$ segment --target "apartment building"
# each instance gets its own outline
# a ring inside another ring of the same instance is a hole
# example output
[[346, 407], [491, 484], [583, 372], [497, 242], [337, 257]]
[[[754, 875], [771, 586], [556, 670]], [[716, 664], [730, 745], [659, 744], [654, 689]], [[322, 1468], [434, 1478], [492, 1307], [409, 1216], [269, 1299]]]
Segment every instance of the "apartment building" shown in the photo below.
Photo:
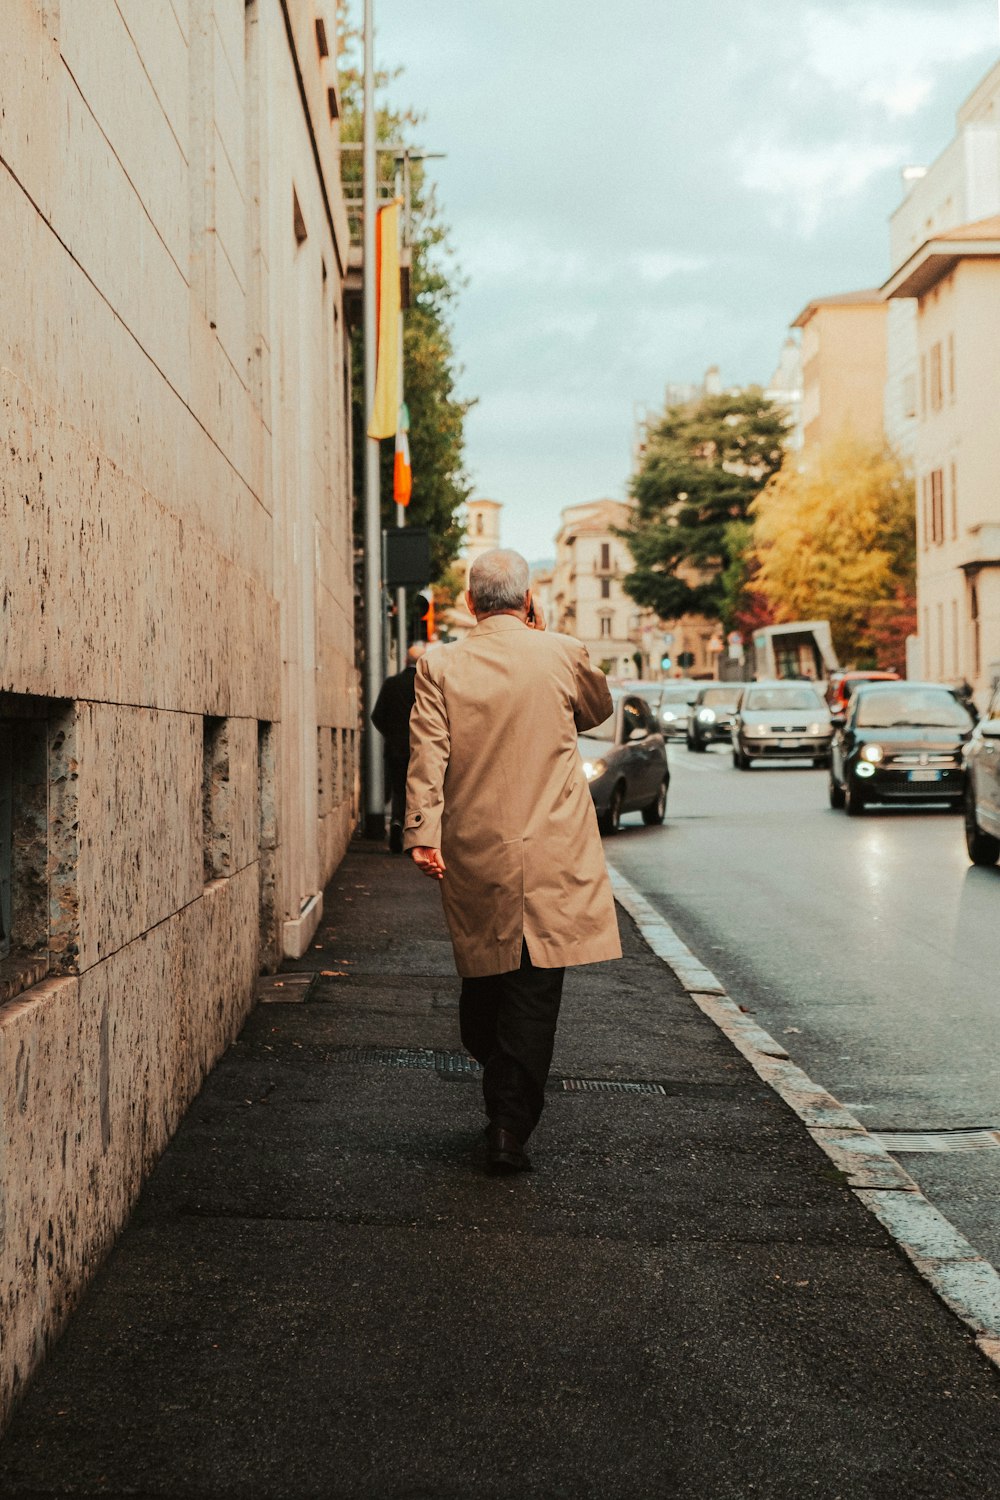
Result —
[[1000, 495], [995, 478], [1000, 469], [1000, 435], [996, 422], [1000, 393], [1000, 63], [988, 73], [958, 111], [955, 137], [931, 167], [907, 169], [906, 196], [891, 220], [892, 273], [883, 290], [890, 309], [890, 357], [886, 397], [887, 429], [912, 463], [917, 487], [917, 550], [918, 640], [913, 669], [935, 679], [967, 678], [981, 702], [1000, 673]]
[[794, 321], [791, 327], [801, 329], [802, 396], [796, 441], [806, 462], [811, 452], [847, 433], [859, 439], [878, 443], [882, 439], [887, 355], [886, 308], [879, 289], [868, 289], [812, 299]]
[[355, 820], [358, 695], [354, 658], [349, 365], [342, 300], [349, 232], [340, 190], [335, 0], [72, 0], [22, 0], [4, 9], [0, 137], [0, 392], [6, 433], [0, 465], [0, 1175], [0, 1422], [125, 1220], [148, 1170], [251, 1005], [257, 972], [305, 949], [321, 915], [323, 887], [341, 857]]
[[[698, 615], [672, 621], [661, 621], [649, 610], [642, 610], [625, 591], [623, 581], [634, 565], [627, 544], [616, 532], [626, 526], [633, 508], [626, 502], [604, 499], [564, 508], [555, 542], [556, 559], [550, 584], [554, 627], [583, 641], [593, 661], [612, 676], [658, 678], [664, 675], [714, 676], [715, 655], [710, 648], [718, 625]], [[660, 665], [665, 654], [672, 664], [665, 674]]]
[[917, 488], [918, 621], [922, 674], [940, 680], [967, 678], [982, 701], [1000, 674], [1000, 444], [997, 416], [1000, 402], [1000, 214], [982, 221], [945, 231], [924, 242], [886, 283], [887, 298], [915, 301], [918, 386], [914, 459]]

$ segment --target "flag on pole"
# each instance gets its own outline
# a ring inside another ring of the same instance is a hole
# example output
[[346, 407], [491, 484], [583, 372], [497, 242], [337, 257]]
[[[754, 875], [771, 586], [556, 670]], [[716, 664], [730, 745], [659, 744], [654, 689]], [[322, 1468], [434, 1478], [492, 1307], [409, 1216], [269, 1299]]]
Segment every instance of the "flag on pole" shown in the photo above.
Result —
[[400, 306], [399, 217], [399, 203], [395, 200], [378, 210], [376, 229], [377, 345], [376, 384], [368, 437], [378, 439], [392, 436], [396, 431], [400, 399], [400, 373], [399, 328]]
[[400, 409], [395, 438], [394, 470], [393, 477], [393, 496], [395, 503], [404, 507], [408, 505], [412, 494], [412, 473], [408, 438], [409, 418], [407, 407], [403, 404]]

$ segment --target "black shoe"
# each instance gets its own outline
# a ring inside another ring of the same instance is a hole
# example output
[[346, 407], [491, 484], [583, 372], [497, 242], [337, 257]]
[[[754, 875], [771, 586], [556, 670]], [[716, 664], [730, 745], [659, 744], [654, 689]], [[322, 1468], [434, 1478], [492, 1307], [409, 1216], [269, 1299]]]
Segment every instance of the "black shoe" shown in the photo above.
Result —
[[512, 1132], [501, 1126], [492, 1124], [488, 1127], [487, 1138], [487, 1160], [489, 1169], [496, 1173], [510, 1173], [531, 1170], [531, 1163], [520, 1142]]
[[403, 829], [401, 824], [397, 823], [391, 823], [389, 831], [389, 852], [395, 854], [403, 854]]

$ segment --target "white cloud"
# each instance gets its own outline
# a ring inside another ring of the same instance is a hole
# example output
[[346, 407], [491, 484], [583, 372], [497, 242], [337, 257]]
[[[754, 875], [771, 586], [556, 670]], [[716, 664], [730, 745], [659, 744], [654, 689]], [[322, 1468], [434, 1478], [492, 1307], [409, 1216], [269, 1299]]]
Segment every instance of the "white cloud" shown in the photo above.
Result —
[[891, 119], [911, 118], [928, 102], [941, 66], [963, 61], [998, 43], [997, 15], [988, 0], [950, 0], [949, 4], [927, 9], [897, 0], [855, 2], [833, 9], [812, 4], [802, 21], [805, 65], [827, 84], [883, 111]]
[[571, 243], [553, 244], [519, 223], [503, 234], [491, 227], [478, 230], [468, 225], [463, 235], [460, 258], [463, 270], [475, 284], [538, 286], [570, 292], [608, 290], [625, 277], [639, 280], [648, 285], [661, 285], [677, 275], [701, 270], [709, 264], [708, 259], [659, 248], [609, 256], [597, 248], [578, 248]]
[[750, 148], [741, 151], [740, 181], [749, 191], [767, 193], [777, 200], [776, 214], [781, 227], [804, 238], [814, 235], [824, 217], [835, 207], [864, 190], [875, 175], [897, 162], [899, 153], [894, 146], [872, 143], [866, 145], [850, 141], [834, 141], [811, 146], [786, 144], [773, 140], [760, 140]]

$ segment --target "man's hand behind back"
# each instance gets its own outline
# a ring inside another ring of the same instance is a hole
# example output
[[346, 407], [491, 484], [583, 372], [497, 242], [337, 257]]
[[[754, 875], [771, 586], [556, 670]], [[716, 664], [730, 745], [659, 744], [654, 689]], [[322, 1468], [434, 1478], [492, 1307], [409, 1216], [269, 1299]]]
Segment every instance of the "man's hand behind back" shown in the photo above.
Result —
[[446, 867], [439, 849], [430, 847], [417, 846], [411, 850], [413, 861], [424, 874], [432, 878], [440, 880], [446, 871]]

